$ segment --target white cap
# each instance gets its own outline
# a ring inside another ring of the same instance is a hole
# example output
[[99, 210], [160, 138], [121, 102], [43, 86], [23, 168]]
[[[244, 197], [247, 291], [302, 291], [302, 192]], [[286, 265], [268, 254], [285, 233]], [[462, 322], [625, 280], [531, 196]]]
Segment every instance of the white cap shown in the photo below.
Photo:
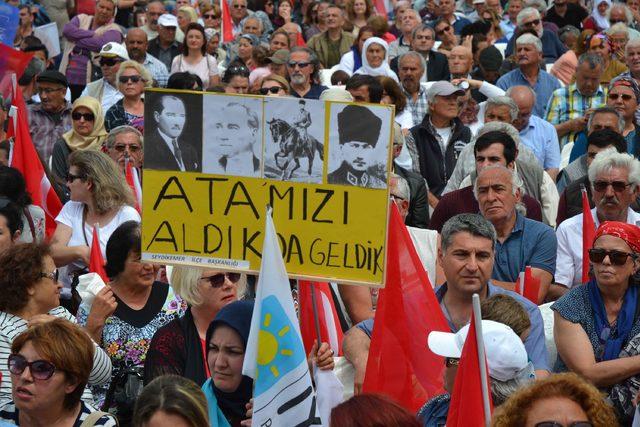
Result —
[[165, 13], [158, 18], [158, 25], [165, 27], [178, 27], [178, 24], [176, 16], [171, 14]]
[[[488, 320], [482, 320], [483, 338], [490, 376], [500, 381], [505, 381], [516, 378], [521, 371], [527, 367], [528, 359], [526, 350], [521, 340], [510, 327], [504, 324]], [[435, 331], [431, 332], [428, 337], [428, 345], [430, 350], [438, 355], [451, 358], [460, 358], [470, 325], [466, 325], [456, 333], [451, 333]]]
[[473, 0], [472, 4], [484, 4], [485, 2], [485, 0]]
[[324, 90], [321, 94], [319, 100], [328, 101], [354, 102], [354, 99], [350, 92], [340, 88], [329, 88]]
[[130, 60], [126, 47], [121, 44], [114, 42], [109, 42], [102, 46], [98, 56], [105, 57], [119, 57], [124, 60]]

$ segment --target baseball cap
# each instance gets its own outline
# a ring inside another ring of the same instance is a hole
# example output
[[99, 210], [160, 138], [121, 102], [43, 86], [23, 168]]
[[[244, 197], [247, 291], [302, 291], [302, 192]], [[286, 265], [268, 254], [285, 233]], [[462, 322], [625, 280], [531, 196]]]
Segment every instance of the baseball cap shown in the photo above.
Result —
[[[490, 376], [500, 381], [505, 381], [516, 378], [528, 365], [528, 358], [526, 350], [522, 341], [509, 326], [498, 322], [487, 320], [482, 320], [483, 337]], [[431, 351], [438, 355], [451, 358], [460, 358], [470, 325], [468, 324], [455, 333], [432, 331], [428, 337], [428, 346]]]
[[158, 18], [158, 25], [165, 27], [177, 27], [178, 25], [177, 19], [176, 16], [171, 14], [165, 13]]
[[281, 65], [285, 64], [288, 60], [289, 55], [289, 51], [285, 49], [279, 49], [273, 53], [273, 55], [267, 58], [269, 61], [277, 65]]
[[485, 0], [473, 0], [472, 4], [481, 4], [485, 3]]
[[39, 74], [36, 78], [36, 82], [40, 83], [43, 82], [54, 83], [62, 85], [68, 88], [69, 84], [67, 78], [63, 74], [56, 70], [46, 70]]
[[104, 57], [111, 58], [118, 57], [124, 60], [128, 60], [130, 59], [127, 51], [125, 47], [121, 44], [114, 42], [108, 42], [102, 47], [99, 53], [99, 57]]
[[460, 88], [455, 86], [451, 83], [447, 81], [438, 81], [433, 83], [429, 89], [428, 92], [430, 96], [448, 96], [453, 94], [464, 95], [464, 91]]
[[502, 64], [503, 60], [502, 56], [500, 52], [496, 47], [492, 46], [488, 46], [480, 52], [479, 58], [479, 62], [482, 67], [487, 71], [498, 71]]

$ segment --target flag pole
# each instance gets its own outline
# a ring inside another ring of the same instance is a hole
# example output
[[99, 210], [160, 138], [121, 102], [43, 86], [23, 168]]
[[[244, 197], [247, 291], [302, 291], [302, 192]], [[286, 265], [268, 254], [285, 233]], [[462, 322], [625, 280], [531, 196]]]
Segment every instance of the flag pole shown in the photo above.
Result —
[[491, 425], [491, 414], [490, 410], [487, 368], [484, 343], [482, 331], [482, 321], [480, 303], [480, 299], [478, 294], [473, 294], [472, 299], [473, 313], [475, 320], [475, 324], [478, 352], [481, 381], [481, 385], [484, 413], [485, 423], [487, 427]]
[[311, 295], [313, 310], [314, 321], [316, 332], [318, 346], [318, 350], [321, 344], [321, 335], [319, 318], [317, 304], [315, 288], [314, 282], [309, 282], [309, 286], [311, 287]]

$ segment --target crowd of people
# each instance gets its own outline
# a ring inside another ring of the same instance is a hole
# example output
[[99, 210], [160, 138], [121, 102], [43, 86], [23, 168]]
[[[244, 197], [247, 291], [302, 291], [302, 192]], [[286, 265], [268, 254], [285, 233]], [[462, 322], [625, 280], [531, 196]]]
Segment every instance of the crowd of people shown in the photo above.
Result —
[[[216, 269], [158, 265], [141, 261], [141, 218], [125, 174], [128, 164], [144, 175], [145, 88], [158, 88], [394, 105], [393, 159], [388, 187], [414, 244], [451, 332], [430, 335], [423, 349], [444, 358], [444, 392], [429, 399], [417, 413], [411, 413], [388, 396], [363, 393], [378, 292], [364, 287], [333, 283], [332, 294], [344, 335], [342, 351], [353, 372], [353, 384], [344, 384], [348, 399], [334, 408], [325, 426], [441, 426], [446, 423], [463, 344], [468, 332], [474, 294], [479, 293], [495, 426], [627, 426], [635, 419], [640, 386], [640, 1], [599, 0], [398, 0], [280, 0], [228, 0], [225, 5], [207, 0], [77, 0], [73, 2], [8, 0], [20, 13], [14, 48], [34, 54], [17, 83], [27, 104], [28, 124], [35, 149], [63, 206], [52, 235], [47, 239], [45, 213], [31, 198], [21, 172], [11, 167], [12, 138], [7, 138], [10, 99], [0, 101], [0, 425], [43, 426], [250, 426], [253, 380], [242, 374], [257, 281], [255, 276]], [[88, 270], [95, 227], [109, 282], [93, 298], [82, 297], [77, 287]], [[320, 342], [308, 354], [309, 366], [332, 371], [338, 359], [328, 343]], [[50, 21], [58, 24], [61, 53], [53, 58], [33, 29]], [[528, 267], [540, 285], [537, 296], [527, 299], [518, 291], [520, 275]], [[586, 216], [593, 218], [593, 240], [584, 242]], [[355, 183], [369, 171], [353, 169]]]

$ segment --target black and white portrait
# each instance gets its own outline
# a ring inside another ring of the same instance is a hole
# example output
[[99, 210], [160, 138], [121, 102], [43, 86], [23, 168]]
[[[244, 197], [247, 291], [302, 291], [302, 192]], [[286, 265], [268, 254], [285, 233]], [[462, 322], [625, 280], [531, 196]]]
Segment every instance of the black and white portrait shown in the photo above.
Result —
[[151, 169], [183, 171], [201, 171], [201, 152], [202, 130], [201, 124], [202, 112], [202, 97], [194, 94], [167, 94], [159, 92], [147, 92], [145, 96], [145, 102], [144, 167]]
[[262, 133], [261, 129], [262, 117], [262, 99], [247, 97], [219, 96], [204, 96], [204, 108], [207, 113], [203, 119], [204, 124], [203, 163], [202, 172], [207, 173], [251, 177], [261, 177]]
[[391, 116], [389, 111], [385, 108], [338, 104], [331, 104], [331, 112], [329, 150], [330, 155], [327, 178], [327, 183], [374, 188], [386, 188], [386, 183]]
[[264, 173], [265, 177], [279, 180], [312, 183], [322, 183], [322, 177], [324, 154], [324, 105], [321, 101], [310, 101], [288, 98], [278, 98], [274, 97], [265, 99], [265, 153], [264, 158], [265, 166]]

